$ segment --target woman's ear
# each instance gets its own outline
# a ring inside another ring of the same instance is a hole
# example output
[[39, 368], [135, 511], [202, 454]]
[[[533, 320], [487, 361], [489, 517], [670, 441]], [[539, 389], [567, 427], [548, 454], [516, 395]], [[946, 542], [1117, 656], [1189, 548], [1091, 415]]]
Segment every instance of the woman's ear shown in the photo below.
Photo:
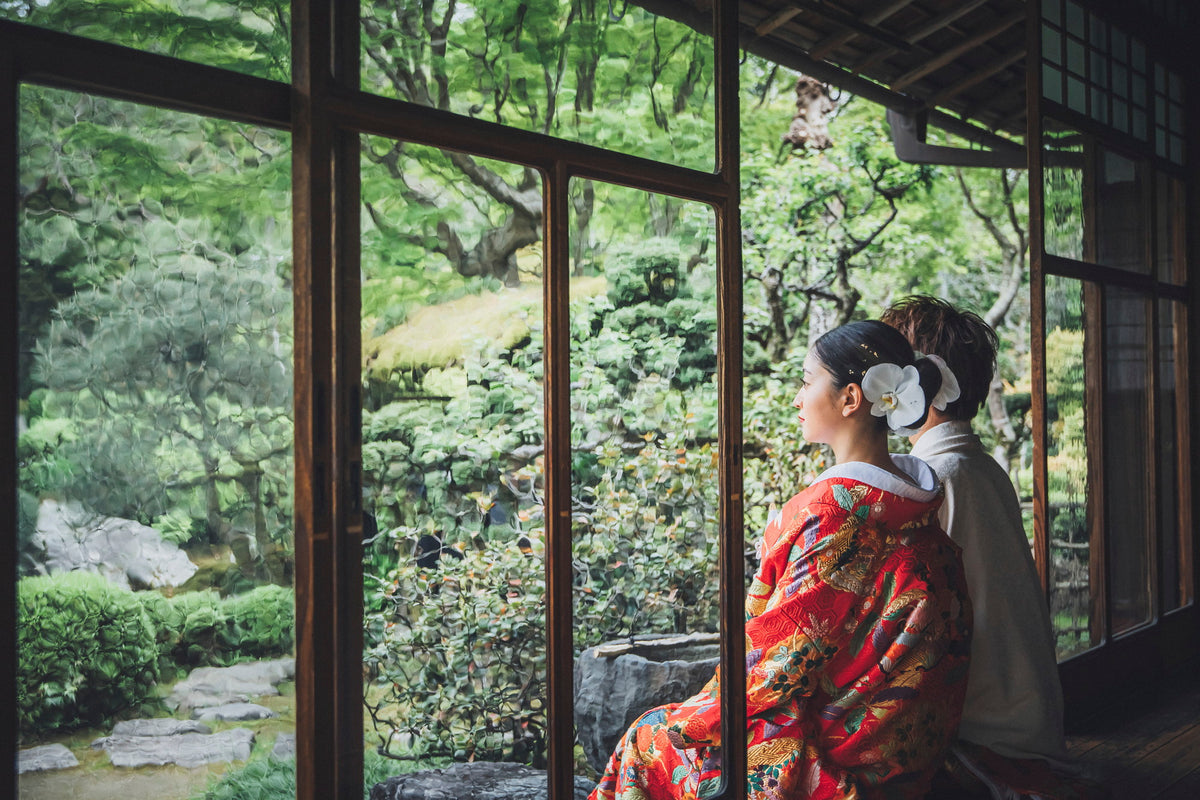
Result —
[[849, 383], [841, 390], [842, 402], [842, 413], [844, 417], [848, 417], [857, 412], [860, 407], [866, 402], [860, 385], [856, 383]]

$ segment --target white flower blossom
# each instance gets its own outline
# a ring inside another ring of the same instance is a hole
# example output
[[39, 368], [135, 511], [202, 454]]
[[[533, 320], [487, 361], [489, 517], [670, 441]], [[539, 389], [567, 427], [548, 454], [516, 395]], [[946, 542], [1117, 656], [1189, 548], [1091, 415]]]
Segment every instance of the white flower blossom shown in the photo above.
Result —
[[919, 373], [915, 366], [909, 365], [902, 368], [898, 364], [885, 363], [872, 366], [865, 372], [861, 385], [865, 398], [872, 403], [871, 412], [873, 416], [886, 416], [889, 428], [893, 429], [904, 428], [916, 422], [925, 412], [925, 396], [920, 384]]

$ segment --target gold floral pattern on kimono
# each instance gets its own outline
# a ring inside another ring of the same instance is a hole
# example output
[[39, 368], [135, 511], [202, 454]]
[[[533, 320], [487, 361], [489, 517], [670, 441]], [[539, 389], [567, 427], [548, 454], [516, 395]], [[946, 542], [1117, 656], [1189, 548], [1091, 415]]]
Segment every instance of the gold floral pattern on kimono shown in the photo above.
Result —
[[[957, 728], [966, 686], [971, 615], [958, 547], [938, 528], [935, 516], [942, 497], [936, 488], [889, 491], [866, 480], [843, 476], [822, 479], [792, 499], [768, 526], [759, 551], [762, 557], [746, 601], [748, 800], [868, 798], [907, 800], [924, 796]], [[697, 798], [714, 795], [720, 786], [719, 673], [700, 693], [683, 702], [655, 708], [635, 721], [617, 747], [591, 800]]]

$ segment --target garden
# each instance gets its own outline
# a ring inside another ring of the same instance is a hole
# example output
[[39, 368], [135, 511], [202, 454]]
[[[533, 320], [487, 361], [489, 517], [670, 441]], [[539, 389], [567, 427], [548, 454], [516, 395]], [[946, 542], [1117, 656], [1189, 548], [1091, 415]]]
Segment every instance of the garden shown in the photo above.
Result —
[[[202, 670], [286, 662], [293, 653], [292, 301], [289, 136], [284, 132], [29, 84], [20, 93], [19, 713], [21, 749], [62, 743], [91, 780], [116, 769], [95, 742], [124, 721], [189, 717], [175, 690]], [[361, 137], [362, 428], [365, 518], [363, 691], [367, 786], [388, 776], [457, 760], [546, 765], [542, 191], [540, 176], [526, 167], [370, 136]], [[747, 572], [754, 570], [753, 538], [772, 512], [828, 465], [828, 454], [804, 444], [790, 404], [809, 341], [833, 325], [874, 315], [907, 293], [932, 293], [986, 315], [1003, 340], [996, 397], [975, 424], [1029, 503], [1031, 488], [1026, 190], [1023, 172], [920, 167], [894, 158], [881, 108], [747, 55], [742, 61], [743, 435]], [[571, 453], [575, 649], [639, 635], [717, 630], [717, 442], [715, 217], [709, 207], [596, 181], [571, 184]], [[576, 2], [516, 3], [468, 3], [362, 4], [364, 90], [700, 169], [712, 169], [712, 50], [696, 32], [628, 6], [621, 15]], [[95, 3], [81, 16], [74, 2], [0, 3], [0, 15], [287, 80], [286, 3]], [[1078, 299], [1063, 285], [1046, 347], [1054, 466], [1052, 535], [1064, 593], [1055, 608], [1064, 653], [1086, 644], [1086, 572], [1080, 313]], [[294, 719], [293, 676], [282, 675], [269, 692], [243, 699], [271, 713], [244, 721], [213, 719], [212, 735], [249, 728], [253, 743], [236, 757], [195, 768], [139, 766], [122, 774], [146, 776], [146, 797], [249, 798], [294, 792], [294, 765], [276, 749]], [[818, 103], [828, 138], [796, 137], [792, 120], [817, 118], [796, 103]], [[51, 772], [22, 773], [21, 796], [44, 796]], [[201, 18], [221, 36], [169, 38], [161, 30], [193, 31]], [[101, 539], [118, 552], [100, 559]]]

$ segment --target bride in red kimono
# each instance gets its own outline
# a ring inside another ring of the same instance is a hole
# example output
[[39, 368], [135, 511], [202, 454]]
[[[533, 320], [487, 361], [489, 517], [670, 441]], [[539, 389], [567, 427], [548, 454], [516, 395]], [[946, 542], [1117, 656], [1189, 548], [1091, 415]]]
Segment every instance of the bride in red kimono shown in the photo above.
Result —
[[[794, 399], [805, 440], [830, 446], [837, 463], [791, 500], [768, 525], [757, 547], [761, 560], [746, 601], [748, 800], [847, 799], [907, 800], [924, 796], [958, 727], [966, 686], [971, 614], [958, 548], [937, 525], [942, 489], [930, 467], [915, 457], [888, 454], [886, 433], [920, 426], [931, 404], [953, 402], [954, 380], [942, 380], [943, 365], [914, 354], [903, 335], [875, 320], [843, 325], [818, 339], [805, 361], [803, 385]], [[701, 692], [684, 702], [652, 709], [633, 723], [617, 746], [590, 800], [655, 800], [703, 798], [716, 794], [720, 787], [719, 673]]]

